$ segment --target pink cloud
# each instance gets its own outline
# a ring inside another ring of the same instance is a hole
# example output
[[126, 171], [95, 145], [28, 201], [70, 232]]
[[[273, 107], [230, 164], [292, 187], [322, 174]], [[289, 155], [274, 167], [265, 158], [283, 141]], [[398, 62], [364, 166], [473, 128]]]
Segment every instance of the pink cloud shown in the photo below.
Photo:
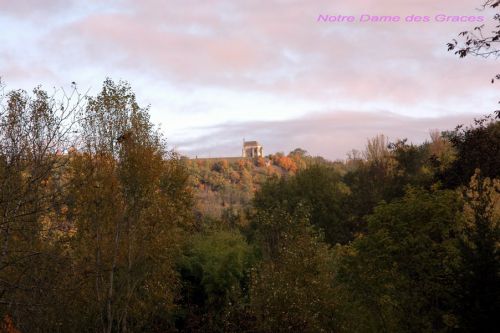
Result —
[[[152, 1], [130, 2], [119, 11], [109, 14], [93, 14], [57, 31], [55, 40], [63, 40], [71, 47], [79, 48], [86, 62], [107, 62], [111, 65], [137, 69], [183, 84], [217, 85], [231, 89], [252, 89], [293, 95], [304, 93], [308, 96], [331, 97], [331, 92], [335, 91], [335, 97], [383, 99], [395, 102], [414, 102], [428, 98], [433, 100], [465, 91], [471, 86], [483, 86], [486, 90], [490, 89], [487, 83], [492, 74], [489, 62], [461, 61], [446, 51], [445, 43], [471, 24], [406, 24], [318, 24], [314, 18], [320, 13], [342, 13], [357, 15], [364, 13], [404, 15], [414, 13], [429, 15], [444, 12], [467, 15], [476, 13], [477, 1], [440, 1], [439, 5], [434, 1], [413, 1], [407, 2], [383, 0], [364, 2], [363, 7], [358, 3], [334, 4], [330, 1], [239, 1], [196, 1], [176, 2]], [[285, 49], [297, 55], [297, 60], [293, 62], [285, 56]]]
[[[33, 47], [35, 57], [15, 56], [0, 69], [12, 77], [23, 77], [29, 68], [54, 73], [63, 78], [71, 68], [83, 68], [99, 80], [116, 72], [127, 72], [131, 81], [144, 77], [189, 91], [205, 88], [214, 88], [222, 94], [216, 98], [225, 99], [224, 92], [263, 94], [293, 103], [306, 100], [322, 109], [337, 105], [353, 105], [356, 110], [384, 108], [403, 113], [410, 107], [424, 113], [454, 114], [459, 107], [461, 112], [488, 112], [477, 108], [486, 105], [495, 107], [497, 86], [489, 84], [489, 80], [496, 72], [493, 61], [478, 59], [460, 59], [446, 51], [446, 44], [461, 31], [475, 25], [466, 23], [393, 24], [375, 23], [317, 23], [318, 14], [375, 15], [480, 15], [475, 9], [481, 4], [481, 0], [415, 0], [319, 1], [297, 0], [215, 0], [199, 1], [132, 0], [93, 2], [95, 6], [103, 6], [107, 9], [75, 13], [73, 20], [63, 20], [61, 9], [69, 7], [57, 0], [28, 5], [28, 1], [15, 2], [0, 0], [7, 13], [19, 17], [36, 17], [54, 21], [53, 27]], [[200, 115], [199, 100], [193, 100]], [[79, 80], [72, 77], [65, 80]]]

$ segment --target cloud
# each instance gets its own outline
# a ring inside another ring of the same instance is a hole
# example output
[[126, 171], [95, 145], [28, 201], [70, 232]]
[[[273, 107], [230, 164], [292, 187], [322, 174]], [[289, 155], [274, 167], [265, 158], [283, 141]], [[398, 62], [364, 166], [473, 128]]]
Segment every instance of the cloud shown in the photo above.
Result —
[[[41, 0], [37, 1], [27, 0], [0, 0], [0, 27], [2, 24], [2, 19], [6, 19], [11, 23], [20, 23], [28, 30], [34, 27], [40, 30], [44, 30], [69, 21], [77, 17], [81, 17], [87, 13], [90, 8], [97, 8], [102, 6], [98, 0], [88, 0], [84, 1], [70, 0]], [[22, 33], [27, 31], [15, 31], [15, 29], [7, 29], [6, 32], [15, 33], [13, 32]], [[24, 41], [20, 40], [21, 44]]]
[[286, 153], [298, 147], [305, 149], [311, 154], [326, 157], [330, 159], [344, 159], [347, 153], [353, 149], [362, 150], [368, 139], [380, 134], [388, 136], [391, 141], [407, 138], [410, 143], [421, 143], [429, 139], [429, 130], [438, 129], [442, 131], [454, 129], [458, 124], [470, 124], [475, 116], [470, 114], [450, 115], [451, 116], [417, 118], [404, 116], [388, 112], [361, 112], [339, 111], [340, 112], [319, 113], [304, 117], [281, 121], [260, 121], [236, 123], [227, 123], [202, 129], [209, 134], [189, 140], [177, 141], [173, 137], [170, 142], [178, 151], [191, 157], [217, 157], [240, 156], [242, 138], [249, 140], [257, 140], [263, 145], [266, 154], [282, 151]]
[[190, 1], [146, 1], [125, 1], [113, 11], [92, 13], [74, 22], [60, 27], [46, 36], [50, 50], [64, 48], [59, 57], [65, 57], [66, 52], [78, 53], [82, 62], [106, 64], [105, 68], [118, 67], [166, 80], [189, 89], [209, 85], [232, 90], [272, 92], [286, 98], [300, 95], [327, 101], [334, 99], [351, 99], [379, 101], [394, 103], [419, 103], [426, 100], [436, 103], [444, 98], [479, 99], [477, 91], [471, 93], [470, 87], [481, 87], [492, 95], [493, 88], [487, 84], [491, 76], [491, 62], [471, 59], [460, 60], [446, 51], [445, 44], [460, 31], [473, 26], [469, 24], [417, 23], [399, 23], [391, 24], [369, 23], [336, 24], [315, 22], [319, 13], [398, 15], [403, 16], [415, 13], [432, 16], [438, 13], [469, 15], [476, 14], [477, 1], [411, 1], [402, 3], [394, 0], [368, 1], [362, 6], [354, 2], [342, 3], [327, 1]]
[[34, 2], [29, 0], [18, 0], [14, 1], [6, 0], [0, 0], [0, 6], [3, 15], [11, 15], [21, 17], [26, 17], [34, 15], [45, 15], [49, 13], [70, 7], [73, 1], [59, 0], [46, 0]]
[[[219, 124], [223, 127], [232, 124], [275, 126], [269, 119], [294, 119], [282, 123], [296, 129], [290, 140], [278, 141], [277, 137], [257, 128], [248, 135], [269, 138], [273, 150], [286, 150], [289, 142], [304, 146], [304, 137], [311, 141], [311, 149], [337, 158], [358, 143], [354, 138], [371, 136], [356, 122], [345, 121], [349, 129], [343, 130], [322, 119], [335, 128], [335, 138], [310, 110], [353, 110], [371, 112], [376, 118], [380, 110], [389, 110], [395, 114], [387, 119], [391, 125], [397, 113], [412, 125], [420, 119], [454, 119], [454, 114], [485, 112], [497, 103], [498, 87], [488, 82], [495, 73], [493, 59], [459, 58], [446, 51], [446, 44], [461, 31], [473, 27], [471, 23], [317, 23], [318, 14], [362, 15], [482, 15], [490, 18], [492, 13], [477, 13], [478, 0], [369, 0], [365, 1], [299, 0], [183, 0], [117, 0], [80, 2], [56, 0], [36, 1], [0, 1], [0, 28], [11, 33], [0, 36], [0, 74], [10, 87], [21, 84], [28, 89], [42, 82], [56, 87], [75, 80], [83, 90], [98, 85], [107, 76], [129, 80], [143, 95], [137, 97], [152, 103], [153, 121], [171, 125], [170, 133], [196, 133], [193, 143], [184, 142], [184, 136], [177, 138], [189, 150], [215, 140], [226, 147], [219, 152], [239, 151], [238, 143], [224, 141], [226, 136], [215, 128], [193, 128], [193, 123]], [[333, 143], [331, 147], [319, 149], [322, 137], [315, 136], [315, 127]], [[297, 114], [309, 114], [300, 120], [310, 127], [302, 127], [295, 124]], [[286, 127], [273, 128], [282, 136], [290, 135]], [[378, 130], [371, 126], [370, 131], [384, 131], [385, 123], [374, 122], [382, 127]], [[334, 148], [345, 140], [351, 140], [340, 148]]]
[[[354, 2], [310, 1], [191, 1], [146, 1], [107, 1], [107, 10], [90, 10], [84, 15], [59, 26], [46, 33], [37, 46], [43, 57], [63, 60], [78, 54], [80, 63], [95, 65], [98, 69], [116, 67], [132, 70], [190, 86], [203, 85], [216, 85], [231, 89], [270, 91], [287, 95], [302, 94], [318, 98], [347, 97], [381, 98], [398, 102], [409, 99], [436, 98], [435, 90], [427, 84], [437, 77], [453, 75], [468, 78], [437, 86], [448, 92], [463, 90], [467, 83], [486, 83], [491, 73], [487, 63], [465, 66], [445, 50], [445, 43], [469, 24], [378, 24], [374, 23], [324, 24], [315, 21], [319, 13], [359, 15], [364, 13], [385, 15], [390, 14], [403, 16], [412, 13], [427, 15], [443, 12], [469, 14], [475, 13], [476, 1], [440, 1], [439, 5], [430, 0], [404, 2], [392, 0], [366, 1], [362, 6]], [[50, 0], [36, 4], [23, 0], [14, 2], [4, 2], [5, 11], [21, 15], [52, 16], [68, 7], [73, 8], [60, 0]]]

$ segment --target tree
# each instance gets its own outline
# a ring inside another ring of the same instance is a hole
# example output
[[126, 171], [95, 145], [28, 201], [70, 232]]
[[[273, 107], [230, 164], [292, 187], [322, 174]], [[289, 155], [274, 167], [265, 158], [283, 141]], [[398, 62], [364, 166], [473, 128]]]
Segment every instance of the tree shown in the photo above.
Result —
[[305, 205], [310, 211], [310, 218], [311, 224], [321, 229], [325, 234], [325, 239], [328, 243], [333, 244], [339, 243], [344, 244], [352, 239], [351, 227], [345, 219], [343, 205], [349, 194], [349, 189], [342, 183], [340, 175], [331, 167], [319, 165], [314, 165], [302, 171], [301, 171], [294, 177], [270, 180], [262, 188], [255, 196], [254, 205], [256, 209], [261, 211], [279, 208], [283, 209], [293, 215], [299, 204]]
[[[493, 57], [498, 58], [500, 55], [500, 50], [498, 46], [500, 42], [500, 13], [496, 13], [493, 18], [494, 30], [485, 34], [485, 24], [476, 27], [469, 31], [463, 31], [458, 35], [466, 40], [461, 44], [455, 39], [451, 42], [447, 43], [448, 51], [453, 51], [461, 58], [471, 55], [486, 58]], [[489, 8], [498, 10], [500, 7], [500, 0], [483, 0], [484, 2], [482, 6], [483, 10]], [[496, 74], [491, 81], [491, 84], [500, 79], [500, 74]], [[500, 117], [500, 110], [496, 110], [497, 117]]]
[[[458, 34], [466, 39], [463, 45], [459, 45], [458, 41], [454, 40], [447, 44], [449, 51], [455, 51], [455, 53], [461, 57], [465, 57], [468, 55], [480, 56], [484, 57], [499, 56], [500, 50], [496, 47], [500, 41], [500, 15], [497, 13], [492, 19], [499, 24], [494, 27], [499, 30], [493, 30], [487, 35], [484, 34], [484, 25], [478, 26], [471, 31], [464, 31]], [[490, 8], [494, 9], [500, 6], [500, 0], [488, 0], [483, 3], [482, 7], [483, 9]]]
[[460, 260], [457, 235], [463, 222], [461, 214], [462, 204], [458, 195], [451, 191], [439, 191], [431, 192], [419, 189], [409, 189], [404, 197], [391, 203], [383, 203], [377, 206], [373, 214], [369, 216], [367, 232], [347, 246], [338, 248], [338, 270], [336, 281], [339, 286], [338, 296], [341, 300], [341, 310], [351, 330], [358, 331], [383, 332], [388, 331], [403, 332], [444, 331], [458, 326], [459, 319], [456, 312], [456, 305], [458, 298], [458, 282], [457, 276], [460, 269]]
[[290, 152], [289, 155], [290, 156], [291, 156], [295, 155], [300, 157], [304, 157], [308, 155], [308, 152], [304, 149], [300, 148], [296, 148]]
[[455, 159], [450, 166], [438, 174], [439, 179], [443, 182], [445, 186], [452, 188], [461, 185], [468, 185], [470, 179], [474, 174], [476, 169], [480, 169], [482, 177], [495, 178], [500, 177], [500, 121], [492, 118], [492, 116], [487, 116], [480, 119], [475, 120], [474, 125], [466, 127], [458, 126], [454, 131], [446, 132], [445, 136], [449, 141], [455, 150]]
[[393, 181], [396, 188], [403, 190], [406, 185], [419, 186], [427, 187], [432, 183], [434, 179], [430, 162], [431, 158], [429, 144], [427, 143], [420, 145], [408, 144], [406, 139], [402, 139], [390, 144], [389, 146], [394, 163], [393, 169], [394, 177]]
[[295, 173], [298, 169], [297, 166], [295, 162], [292, 158], [285, 156], [276, 156], [274, 160], [274, 164], [280, 167], [284, 170], [291, 173]]
[[429, 188], [434, 180], [434, 167], [431, 156], [429, 144], [425, 143], [420, 145], [409, 144], [405, 138], [394, 142], [388, 143], [384, 136], [379, 135], [368, 142], [365, 154], [366, 159], [361, 159], [358, 152], [354, 152], [351, 160], [348, 164], [349, 168], [343, 179], [351, 192], [350, 199], [346, 203], [345, 208], [349, 216], [349, 224], [353, 226], [356, 233], [363, 233], [366, 229], [366, 223], [365, 216], [373, 213], [373, 209], [382, 201], [389, 202], [404, 195], [407, 185]]
[[21, 329], [29, 331], [35, 329], [37, 320], [46, 323], [53, 314], [49, 312], [54, 302], [54, 297], [60, 289], [53, 283], [55, 278], [60, 278], [60, 267], [66, 263], [58, 238], [53, 237], [62, 227], [57, 219], [51, 219], [60, 204], [61, 186], [60, 178], [67, 161], [62, 155], [62, 151], [71, 145], [71, 135], [77, 111], [82, 107], [82, 98], [75, 89], [68, 96], [64, 91], [56, 92], [52, 96], [37, 86], [31, 95], [22, 90], [12, 91], [0, 97], [0, 256], [0, 316], [12, 318], [14, 324]]
[[497, 314], [500, 304], [500, 253], [498, 245], [500, 240], [500, 181], [482, 177], [481, 173], [477, 171], [471, 180], [470, 184], [464, 191], [464, 198], [466, 202], [465, 213], [466, 222], [460, 237], [460, 250], [463, 267], [460, 276], [461, 293], [459, 307], [461, 318], [461, 325], [465, 331], [479, 331], [483, 332], [494, 331], [500, 323]]
[[368, 140], [364, 154], [364, 158], [368, 161], [375, 164], [386, 164], [389, 160], [390, 155], [389, 152], [389, 142], [387, 137], [382, 134], [380, 134], [375, 137]]
[[247, 292], [250, 269], [255, 259], [254, 250], [246, 241], [243, 236], [236, 231], [212, 231], [194, 235], [186, 245], [182, 256], [178, 263], [179, 268], [182, 278], [182, 293], [181, 314], [177, 324], [180, 329], [188, 331], [219, 331], [223, 329], [225, 318], [231, 315], [233, 308]]
[[76, 232], [72, 240], [74, 259], [81, 272], [87, 272], [87, 278], [82, 289], [81, 302], [88, 304], [84, 308], [86, 318], [94, 330], [108, 332], [164, 329], [172, 325], [171, 317], [177, 292], [178, 278], [175, 268], [175, 256], [179, 252], [183, 231], [190, 228], [191, 195], [186, 187], [188, 177], [183, 164], [175, 155], [167, 150], [161, 136], [153, 127], [149, 120], [148, 109], [139, 107], [129, 85], [123, 82], [116, 83], [107, 78], [100, 94], [94, 98], [90, 98], [82, 122], [83, 146], [73, 155], [70, 172], [70, 182], [72, 190], [67, 193], [67, 201]]
[[258, 235], [263, 250], [264, 260], [253, 272], [250, 290], [249, 313], [256, 319], [247, 331], [270, 332], [314, 332], [333, 331], [336, 326], [334, 289], [332, 284], [334, 271], [332, 257], [328, 246], [323, 242], [320, 234], [310, 225], [305, 207], [299, 207], [293, 214], [281, 209], [277, 209], [259, 212], [257, 217]]
[[449, 167], [455, 158], [455, 152], [452, 146], [450, 141], [439, 131], [436, 129], [430, 131], [431, 142], [429, 144], [430, 161], [430, 165], [436, 168], [437, 173], [441, 173]]

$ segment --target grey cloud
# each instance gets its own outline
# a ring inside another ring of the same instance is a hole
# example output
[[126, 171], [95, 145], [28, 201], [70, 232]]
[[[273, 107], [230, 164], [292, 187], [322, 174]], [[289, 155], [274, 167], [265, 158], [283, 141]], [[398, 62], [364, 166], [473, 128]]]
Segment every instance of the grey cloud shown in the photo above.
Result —
[[218, 157], [239, 156], [241, 148], [242, 139], [253, 140], [258, 140], [264, 147], [266, 154], [282, 151], [288, 152], [295, 148], [300, 147], [307, 150], [311, 155], [318, 155], [331, 159], [345, 159], [346, 153], [354, 149], [363, 150], [367, 139], [379, 134], [385, 134], [392, 141], [405, 138], [414, 143], [421, 143], [429, 139], [429, 131], [433, 129], [450, 130], [459, 124], [470, 124], [477, 115], [471, 114], [461, 114], [432, 118], [415, 118], [388, 112], [344, 112], [323, 113], [305, 117], [281, 121], [258, 121], [239, 123], [227, 123], [201, 129], [211, 133], [194, 139], [176, 141], [175, 137], [170, 137], [170, 144], [174, 145], [180, 152], [191, 157]]

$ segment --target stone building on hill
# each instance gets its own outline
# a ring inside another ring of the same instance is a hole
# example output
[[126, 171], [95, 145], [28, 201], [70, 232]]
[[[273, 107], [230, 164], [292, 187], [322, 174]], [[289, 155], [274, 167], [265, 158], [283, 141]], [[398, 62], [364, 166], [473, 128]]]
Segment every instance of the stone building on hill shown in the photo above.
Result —
[[263, 147], [256, 141], [247, 141], [243, 140], [242, 157], [247, 158], [245, 157], [252, 158], [262, 157], [264, 156], [263, 151]]

